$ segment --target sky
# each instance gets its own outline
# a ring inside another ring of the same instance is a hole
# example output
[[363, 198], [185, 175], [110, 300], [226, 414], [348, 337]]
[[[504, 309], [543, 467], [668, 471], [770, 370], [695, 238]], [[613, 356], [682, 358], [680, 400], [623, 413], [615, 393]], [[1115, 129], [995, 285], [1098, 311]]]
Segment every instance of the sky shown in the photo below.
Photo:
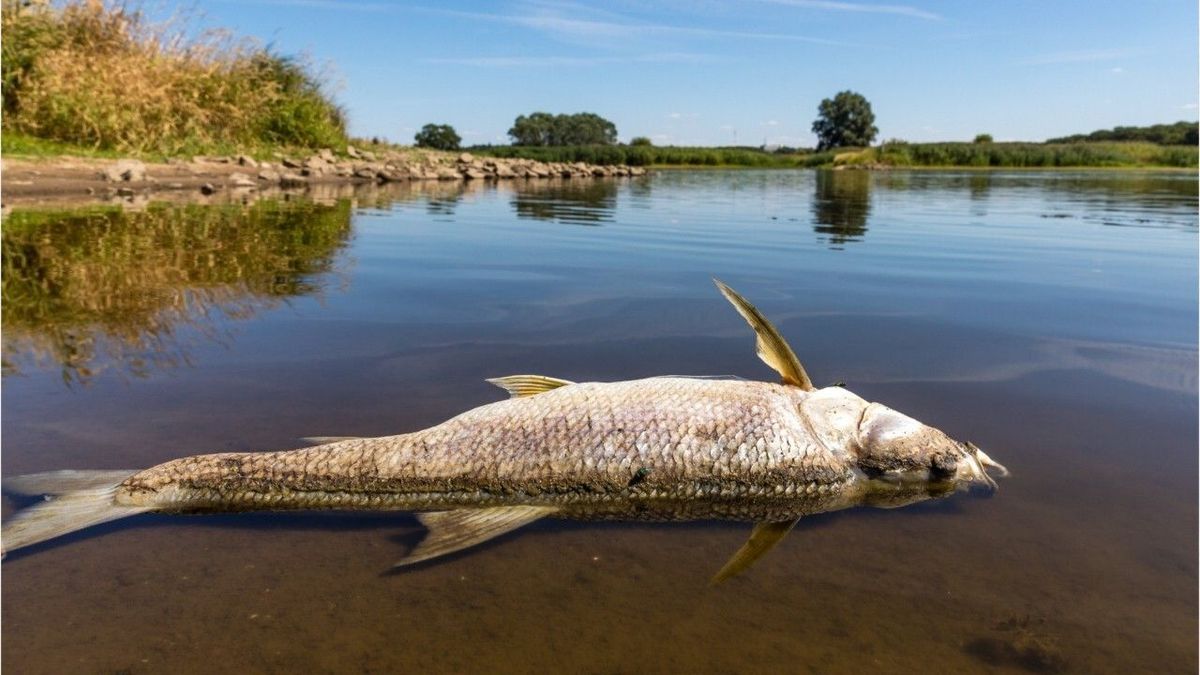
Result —
[[1011, 0], [991, 1], [694, 0], [579, 2], [536, 0], [453, 1], [425, 0], [205, 0], [180, 7], [200, 14], [202, 23], [252, 37], [284, 54], [303, 54], [328, 77], [330, 92], [347, 109], [351, 134], [407, 143], [424, 123], [452, 124], [467, 145], [510, 143], [507, 132], [518, 115], [539, 111], [554, 113], [594, 112], [614, 122], [621, 141], [645, 135], [658, 145], [816, 145], [811, 129], [820, 101], [848, 88], [872, 103], [881, 140], [936, 141], [969, 140], [979, 133], [991, 133], [996, 140], [1038, 140], [1116, 126], [1198, 120], [1198, 6], [1195, 0]]

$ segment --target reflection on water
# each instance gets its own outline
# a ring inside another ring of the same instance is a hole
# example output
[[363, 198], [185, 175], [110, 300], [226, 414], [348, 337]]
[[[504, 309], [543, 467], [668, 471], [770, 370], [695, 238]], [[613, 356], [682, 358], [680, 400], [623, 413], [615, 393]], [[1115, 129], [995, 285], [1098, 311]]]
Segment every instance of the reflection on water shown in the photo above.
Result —
[[[595, 225], [611, 220], [616, 204], [619, 184], [625, 182], [613, 179], [574, 180], [556, 180], [532, 181], [516, 184], [510, 203], [518, 217], [578, 225]], [[636, 184], [648, 181], [632, 181]]]
[[318, 293], [329, 283], [335, 257], [350, 236], [350, 207], [344, 202], [329, 206], [262, 201], [249, 206], [195, 207], [154, 206], [140, 211], [112, 207], [73, 212], [16, 212], [5, 223], [2, 240], [3, 280], [3, 346], [5, 374], [19, 372], [30, 359], [57, 362], [64, 382], [86, 382], [98, 371], [111, 366], [135, 376], [146, 376], [152, 369], [173, 367], [189, 361], [184, 328], [210, 338], [220, 338], [219, 319], [245, 320], [292, 297]]
[[823, 171], [816, 171], [815, 192], [812, 202], [812, 216], [816, 232], [826, 235], [831, 247], [837, 248], [846, 243], [861, 240], [866, 232], [871, 210], [871, 193], [872, 175], [865, 171]]
[[[3, 467], [6, 475], [58, 469], [144, 467], [191, 453], [291, 448], [302, 435], [390, 435], [424, 428], [503, 395], [482, 378], [533, 372], [582, 382], [685, 373], [774, 379], [756, 357], [745, 327], [710, 286], [716, 275], [748, 295], [780, 326], [818, 385], [843, 380], [854, 391], [978, 444], [1014, 472], [992, 499], [949, 498], [892, 510], [856, 509], [807, 517], [748, 573], [710, 590], [706, 580], [746, 539], [748, 527], [699, 522], [675, 525], [540, 522], [495, 544], [405, 574], [380, 576], [421, 537], [417, 521], [394, 514], [271, 514], [194, 518], [138, 517], [60, 541], [3, 563], [4, 672], [453, 672], [553, 670], [599, 672], [1195, 672], [1197, 667], [1197, 177], [1151, 172], [941, 172], [681, 171], [613, 182], [437, 182], [323, 189], [293, 201], [207, 206], [132, 205], [145, 211], [42, 214], [17, 208], [4, 224], [4, 355], [21, 376], [3, 380]], [[185, 357], [192, 367], [159, 369], [148, 352]], [[88, 371], [91, 386], [63, 388], [62, 373], [80, 380]]]

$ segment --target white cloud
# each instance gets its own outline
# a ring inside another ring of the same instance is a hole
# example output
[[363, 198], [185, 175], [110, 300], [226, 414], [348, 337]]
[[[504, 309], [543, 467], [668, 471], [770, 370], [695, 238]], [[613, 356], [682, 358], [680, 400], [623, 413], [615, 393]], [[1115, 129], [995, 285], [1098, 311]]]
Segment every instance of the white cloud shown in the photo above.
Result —
[[1121, 67], [1115, 67], [1110, 69], [1110, 72], [1117, 75], [1122, 74], [1126, 71]]
[[929, 20], [941, 20], [941, 16], [935, 13], [910, 6], [904, 5], [857, 3], [828, 0], [760, 0], [768, 3], [811, 9], [834, 11], [900, 15]]
[[640, 35], [675, 35], [703, 37], [789, 41], [838, 46], [854, 46], [841, 41], [791, 34], [713, 29], [675, 25], [571, 18], [563, 15], [559, 10], [540, 10], [536, 13], [516, 14], [506, 14], [452, 10], [429, 7], [415, 7], [411, 9], [428, 13], [484, 21], [507, 23], [545, 32], [567, 40], [589, 40], [614, 41]]
[[717, 60], [707, 55], [671, 52], [673, 53], [647, 54], [626, 57], [606, 56], [576, 57], [572, 56], [508, 56], [445, 58], [423, 58], [421, 62], [431, 64], [499, 68], [528, 67], [581, 67], [610, 64], [633, 63], [696, 63], [713, 62]]
[[1180, 105], [1181, 109], [1190, 110], [1197, 110], [1200, 106], [1196, 103], [1189, 103], [1181, 106]]

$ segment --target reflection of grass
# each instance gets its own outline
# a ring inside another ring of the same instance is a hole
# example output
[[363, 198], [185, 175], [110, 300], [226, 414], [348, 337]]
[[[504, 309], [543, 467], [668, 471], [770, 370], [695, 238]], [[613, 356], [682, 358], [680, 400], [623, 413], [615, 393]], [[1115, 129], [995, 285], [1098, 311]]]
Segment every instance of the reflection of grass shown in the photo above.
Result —
[[61, 367], [65, 381], [86, 381], [103, 362], [111, 359], [133, 375], [143, 375], [157, 367], [170, 367], [188, 359], [175, 331], [182, 325], [212, 337], [220, 317], [242, 319], [291, 297], [318, 293], [350, 231], [350, 204], [345, 200], [333, 206], [307, 205], [300, 207], [265, 201], [251, 206], [154, 206], [137, 213], [110, 207], [62, 212], [16, 211], [5, 220], [2, 242], [3, 351], [5, 372], [16, 372], [19, 357], [55, 360]]

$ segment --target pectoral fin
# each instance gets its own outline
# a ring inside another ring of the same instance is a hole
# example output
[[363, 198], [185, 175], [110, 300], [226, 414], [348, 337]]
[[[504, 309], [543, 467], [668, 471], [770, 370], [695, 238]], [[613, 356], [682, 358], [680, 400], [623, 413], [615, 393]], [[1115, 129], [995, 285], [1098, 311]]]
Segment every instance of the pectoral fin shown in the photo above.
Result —
[[572, 384], [574, 382], [540, 375], [514, 375], [487, 379], [488, 382], [508, 391], [512, 398], [531, 396], [560, 387]]
[[458, 551], [481, 543], [519, 528], [555, 511], [556, 507], [530, 506], [511, 506], [421, 513], [417, 517], [429, 531], [425, 538], [404, 558], [394, 565], [399, 567], [413, 564]]
[[746, 543], [740, 548], [711, 580], [710, 585], [716, 585], [746, 570], [776, 545], [794, 526], [799, 518], [789, 521], [760, 523], [756, 525]]
[[751, 326], [757, 334], [756, 351], [762, 361], [781, 374], [783, 383], [798, 386], [806, 390], [815, 389], [810, 378], [790, 347], [770, 321], [742, 296], [719, 280], [713, 279], [720, 291], [734, 306], [739, 313]]

